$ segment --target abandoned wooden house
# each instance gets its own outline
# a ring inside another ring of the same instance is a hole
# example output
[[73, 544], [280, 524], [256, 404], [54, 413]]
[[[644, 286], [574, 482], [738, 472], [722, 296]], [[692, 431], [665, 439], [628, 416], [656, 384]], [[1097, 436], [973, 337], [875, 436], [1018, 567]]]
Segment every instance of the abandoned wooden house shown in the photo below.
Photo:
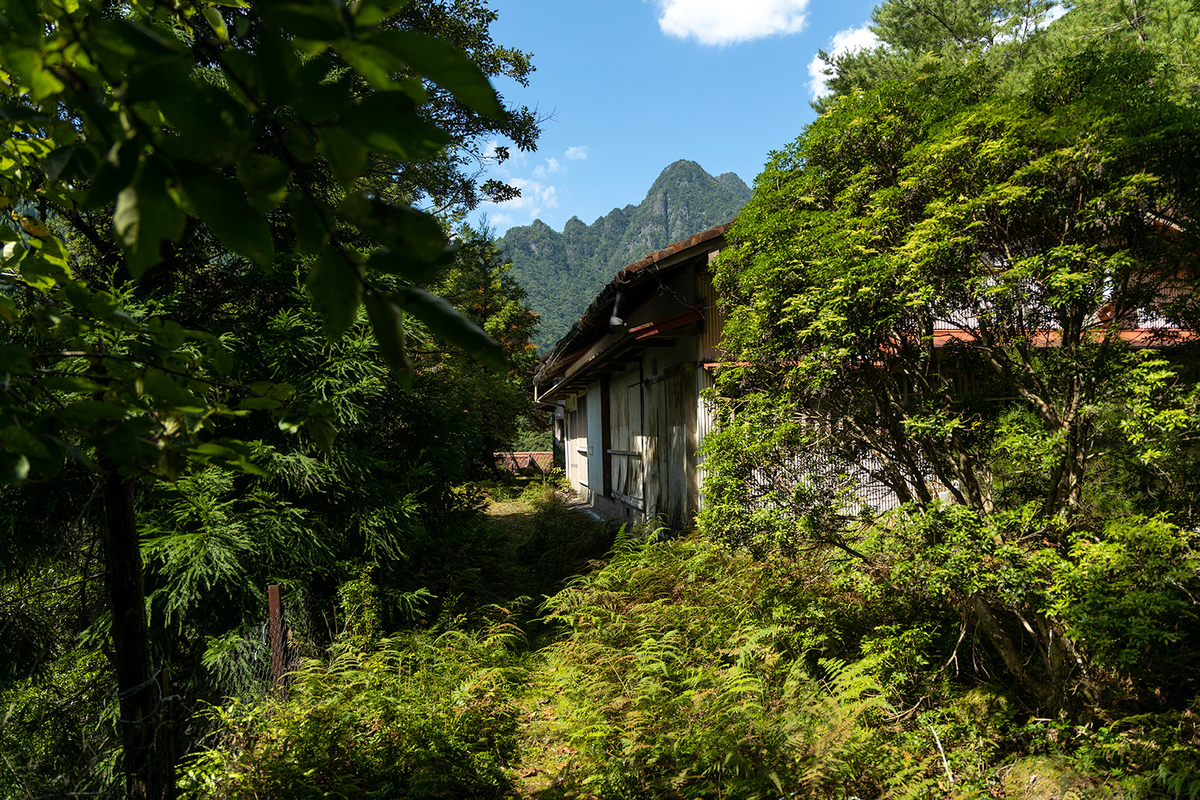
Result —
[[[570, 330], [545, 357], [535, 377], [535, 402], [556, 406], [555, 445], [563, 447], [566, 475], [577, 494], [601, 516], [659, 520], [676, 529], [690, 527], [703, 501], [698, 446], [716, 421], [701, 393], [712, 386], [724, 321], [712, 279], [712, 261], [724, 246], [728, 223], [680, 241], [625, 267], [608, 283]], [[895, 507], [901, 501], [868, 452], [849, 461], [815, 447], [811, 452], [798, 453], [787, 466], [793, 483], [803, 474], [847, 475], [855, 482], [860, 503], [877, 511]], [[1164, 319], [1133, 316], [1120, 328], [1119, 337], [1135, 348], [1171, 346], [1196, 339], [1192, 332], [1180, 331]], [[974, 338], [973, 325], [957, 317], [934, 324], [933, 345], [939, 349]], [[1031, 339], [1034, 347], [1057, 347], [1053, 332]], [[1102, 308], [1095, 322], [1102, 328], [1107, 322]], [[955, 385], [974, 376], [957, 373]], [[779, 480], [763, 474], [764, 487]]]
[[535, 377], [535, 401], [563, 407], [563, 426], [556, 426], [556, 437], [564, 449], [566, 474], [574, 490], [601, 516], [662, 520], [673, 527], [689, 527], [701, 501], [696, 448], [714, 421], [700, 394], [712, 384], [711, 369], [718, 359], [717, 346], [723, 323], [711, 278], [710, 262], [725, 243], [726, 223], [671, 245], [623, 268], [599, 294], [564, 338], [548, 353]]

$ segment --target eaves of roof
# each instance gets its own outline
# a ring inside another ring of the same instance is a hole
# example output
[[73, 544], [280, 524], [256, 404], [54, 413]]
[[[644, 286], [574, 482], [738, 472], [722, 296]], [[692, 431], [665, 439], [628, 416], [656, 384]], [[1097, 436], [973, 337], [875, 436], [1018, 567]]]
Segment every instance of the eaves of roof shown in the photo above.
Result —
[[614, 300], [618, 292], [635, 284], [650, 274], [655, 274], [684, 262], [703, 246], [709, 245], [703, 249], [712, 249], [712, 243], [724, 236], [733, 223], [728, 222], [674, 243], [624, 267], [598, 294], [564, 337], [559, 340], [543, 358], [534, 378], [535, 387], [557, 373], [566, 371], [574, 361], [585, 355], [601, 336], [597, 336], [595, 321], [607, 319], [611, 314]]

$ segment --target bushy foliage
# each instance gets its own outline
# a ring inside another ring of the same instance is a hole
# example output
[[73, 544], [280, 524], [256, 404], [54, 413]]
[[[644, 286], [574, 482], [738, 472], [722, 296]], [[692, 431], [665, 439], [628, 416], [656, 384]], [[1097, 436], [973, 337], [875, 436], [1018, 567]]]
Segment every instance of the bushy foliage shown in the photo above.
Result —
[[[731, 308], [723, 340], [731, 364], [718, 375], [722, 430], [708, 447], [705, 531], [734, 544], [793, 552], [833, 547], [961, 617], [988, 640], [1008, 673], [1045, 712], [1087, 718], [1114, 686], [1145, 668], [1155, 689], [1136, 693], [1149, 711], [1171, 680], [1162, 658], [1140, 657], [1165, 641], [1181, 602], [1194, 614], [1194, 596], [1170, 583], [1134, 587], [1115, 577], [1125, 567], [1190, 553], [1188, 537], [1143, 519], [1154, 516], [1185, 529], [1194, 528], [1200, 409], [1195, 381], [1196, 238], [1191, 226], [1200, 198], [1192, 164], [1200, 151], [1200, 116], [1178, 91], [1173, 67], [1127, 37], [1065, 48], [1017, 82], [1005, 83], [1013, 65], [990, 58], [934, 59], [908, 82], [885, 80], [837, 99], [793, 144], [776, 154], [756, 183], [756, 193], [730, 232], [715, 280]], [[1076, 590], [1058, 602], [1049, 595], [1102, 573], [1129, 592], [1155, 594], [1138, 615], [1114, 615]], [[1116, 518], [1158, 554], [1127, 556]], [[917, 13], [908, 3], [885, 4], [889, 15]], [[1196, 571], [1187, 558], [1178, 563], [1190, 587]], [[945, 2], [973, 15], [976, 4]]]
[[[380, 628], [369, 578], [343, 583], [345, 630], [330, 659], [302, 667], [287, 700], [230, 701], [208, 714], [221, 727], [187, 768], [190, 791], [215, 796], [277, 796], [335, 790], [349, 796], [443, 792], [449, 795], [622, 798], [742, 797], [891, 798], [974, 797], [1027, 790], [1017, 779], [1106, 796], [1151, 797], [1164, 790], [1188, 795], [1200, 753], [1193, 709], [1120, 716], [1087, 726], [1037, 715], [1001, 684], [975, 682], [980, 667], [998, 672], [985, 646], [952, 612], [931, 607], [915, 587], [890, 582], [853, 559], [814, 553], [800, 560], [768, 553], [757, 559], [699, 539], [662, 540], [651, 530], [621, 531], [612, 554], [546, 601], [539, 622], [494, 605], [444, 617], [424, 632], [387, 637]], [[504, 522], [512, 545], [550, 521], [568, 531], [579, 524], [536, 485], [527, 491], [538, 510]], [[1154, 552], [1179, 554], [1178, 531], [1159, 529]], [[1115, 600], [1098, 585], [1084, 590]], [[443, 782], [419, 783], [436, 772]]]
[[[0, 761], [5, 767], [0, 773], [0, 795], [11, 797], [27, 796], [31, 793], [103, 792], [119, 777], [120, 753], [116, 743], [118, 720], [115, 694], [111, 689], [111, 674], [103, 654], [94, 647], [77, 647], [42, 657], [44, 662], [36, 674], [0, 683], [0, 706], [5, 710], [0, 722]], [[18, 636], [22, 633], [6, 627], [6, 635]]]
[[555, 694], [560, 733], [578, 755], [567, 780], [579, 790], [605, 797], [721, 797], [792, 796], [821, 797], [878, 794], [889, 781], [891, 767], [877, 732], [892, 711], [883, 695], [878, 658], [851, 663], [835, 658], [816, 658], [816, 631], [803, 620], [818, 613], [814, 587], [803, 582], [803, 571], [775, 575], [766, 565], [700, 541], [675, 541], [656, 544], [624, 544], [623, 551], [601, 570], [578, 581], [546, 603], [550, 620], [566, 626], [570, 635], [548, 649], [546, 690]]
[[207, 711], [215, 727], [205, 746], [182, 767], [182, 788], [187, 796], [210, 798], [285, 798], [336, 794], [343, 797], [505, 797], [510, 790], [503, 768], [515, 757], [518, 712], [513, 703], [513, 683], [524, 671], [512, 650], [513, 630], [502, 624], [488, 634], [476, 635], [457, 630], [389, 638], [365, 649], [351, 638], [335, 649], [329, 662], [311, 661], [293, 675], [286, 699], [244, 703], [237, 701]]

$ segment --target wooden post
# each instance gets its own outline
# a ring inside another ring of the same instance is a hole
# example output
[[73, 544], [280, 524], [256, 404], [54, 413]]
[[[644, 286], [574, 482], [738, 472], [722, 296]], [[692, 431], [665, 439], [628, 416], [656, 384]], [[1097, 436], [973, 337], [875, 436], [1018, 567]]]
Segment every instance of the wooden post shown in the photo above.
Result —
[[175, 797], [177, 789], [174, 785], [174, 766], [176, 762], [176, 749], [175, 732], [176, 716], [174, 712], [174, 704], [175, 692], [172, 685], [169, 665], [164, 664], [158, 673], [159, 687], [159, 695], [162, 699], [161, 704], [159, 729], [157, 735], [157, 746], [162, 752], [160, 758], [164, 769], [171, 770], [167, 797]]
[[280, 588], [279, 584], [270, 584], [268, 588], [269, 612], [269, 631], [272, 661], [273, 688], [278, 696], [283, 697], [283, 679], [285, 668], [282, 610]]

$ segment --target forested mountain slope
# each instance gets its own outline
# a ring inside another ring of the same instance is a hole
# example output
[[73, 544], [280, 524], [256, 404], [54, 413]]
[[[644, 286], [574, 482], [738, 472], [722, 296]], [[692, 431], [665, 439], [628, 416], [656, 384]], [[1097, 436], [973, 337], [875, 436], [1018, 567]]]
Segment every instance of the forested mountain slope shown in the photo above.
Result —
[[532, 225], [510, 228], [499, 243], [513, 264], [512, 274], [527, 292], [529, 307], [541, 316], [540, 332], [535, 341], [543, 351], [563, 336], [604, 284], [626, 265], [669, 244], [732, 219], [749, 198], [752, 191], [734, 172], [713, 177], [695, 162], [680, 159], [664, 169], [640, 204], [616, 208], [589, 226], [574, 216], [560, 234], [538, 219]]

